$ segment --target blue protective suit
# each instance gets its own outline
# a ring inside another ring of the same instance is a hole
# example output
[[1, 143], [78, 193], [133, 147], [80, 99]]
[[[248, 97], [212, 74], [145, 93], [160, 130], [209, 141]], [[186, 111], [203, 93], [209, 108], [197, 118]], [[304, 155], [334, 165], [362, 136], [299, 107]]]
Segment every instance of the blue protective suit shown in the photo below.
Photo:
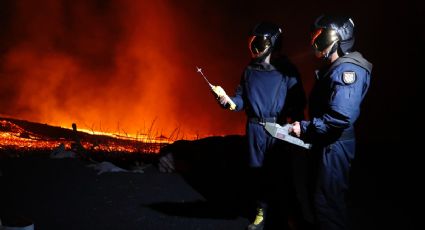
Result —
[[246, 130], [246, 134], [248, 142], [249, 160], [249, 166], [254, 167], [262, 167], [265, 157], [272, 149], [276, 144], [277, 140], [268, 134], [263, 125], [259, 124], [264, 121], [285, 123], [287, 118], [298, 119], [302, 119], [306, 102], [304, 92], [297, 69], [285, 58], [273, 59], [270, 64], [252, 61], [245, 69], [242, 75], [240, 83], [236, 90], [235, 96], [230, 98], [236, 103], [236, 111], [245, 110], [247, 117]]
[[304, 140], [313, 144], [313, 153], [318, 157], [317, 174], [317, 181], [314, 193], [314, 203], [317, 219], [321, 229], [331, 230], [348, 228], [348, 220], [345, 194], [348, 189], [348, 179], [350, 164], [355, 155], [355, 141], [354, 124], [359, 116], [361, 104], [368, 90], [371, 76], [372, 65], [357, 52], [353, 52], [339, 58], [326, 69], [317, 72], [317, 79], [310, 96], [309, 107], [310, 121], [301, 121], [301, 136]]

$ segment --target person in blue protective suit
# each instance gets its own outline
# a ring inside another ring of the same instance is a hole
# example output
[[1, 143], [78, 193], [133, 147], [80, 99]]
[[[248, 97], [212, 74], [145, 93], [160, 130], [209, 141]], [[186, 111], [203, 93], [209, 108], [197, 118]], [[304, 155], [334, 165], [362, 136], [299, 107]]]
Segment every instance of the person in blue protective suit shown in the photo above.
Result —
[[314, 48], [316, 57], [324, 60], [324, 67], [316, 72], [316, 80], [310, 95], [308, 108], [310, 117], [309, 121], [304, 120], [294, 122], [292, 129], [293, 134], [312, 144], [312, 152], [317, 161], [315, 178], [316, 182], [313, 194], [314, 208], [319, 229], [334, 230], [340, 230], [349, 229], [349, 218], [347, 212], [346, 194], [349, 187], [349, 175], [351, 162], [355, 156], [355, 138], [354, 125], [360, 114], [361, 104], [369, 88], [372, 68], [372, 64], [367, 61], [360, 53], [352, 50], [354, 43], [354, 23], [351, 18], [343, 16], [322, 15], [318, 17], [313, 26], [311, 44]]
[[280, 169], [290, 163], [288, 159], [277, 161], [273, 160], [273, 155], [283, 157], [291, 155], [283, 152], [280, 141], [268, 134], [264, 127], [264, 122], [271, 122], [284, 124], [291, 120], [303, 119], [306, 100], [304, 91], [297, 68], [290, 62], [288, 58], [281, 54], [281, 41], [282, 29], [276, 24], [269, 22], [260, 22], [254, 27], [249, 36], [249, 48], [252, 59], [244, 70], [240, 82], [233, 97], [228, 97], [221, 87], [223, 94], [217, 98], [220, 104], [225, 108], [231, 99], [236, 106], [235, 111], [244, 110], [247, 116], [246, 131], [249, 155], [248, 160], [251, 171], [250, 178], [258, 205], [256, 215], [252, 224], [247, 227], [251, 230], [263, 229], [266, 223], [265, 216], [268, 206], [268, 190], [272, 170], [279, 170], [278, 174], [272, 176], [275, 178], [289, 170], [289, 164], [284, 170]]

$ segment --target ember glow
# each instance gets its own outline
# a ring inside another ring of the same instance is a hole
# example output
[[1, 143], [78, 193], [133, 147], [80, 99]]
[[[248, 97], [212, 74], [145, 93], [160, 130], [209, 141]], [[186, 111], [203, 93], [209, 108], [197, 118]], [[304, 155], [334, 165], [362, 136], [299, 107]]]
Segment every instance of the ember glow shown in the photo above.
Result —
[[[197, 12], [196, 5], [186, 4], [188, 9], [182, 9], [180, 4], [169, 1], [133, 1], [129, 0], [93, 1], [78, 0], [72, 1], [56, 1], [48, 0], [34, 1], [25, 0], [2, 3], [9, 13], [1, 16], [3, 27], [1, 31], [0, 48], [2, 48], [0, 70], [0, 115], [58, 126], [67, 127], [74, 123], [87, 130], [137, 138], [149, 132], [173, 139], [191, 139], [205, 136], [242, 133], [244, 125], [243, 113], [236, 115], [220, 109], [202, 79], [197, 75], [195, 65], [201, 65], [214, 83], [220, 83], [222, 77], [216, 69], [226, 69], [226, 60], [221, 59], [222, 64], [217, 64], [215, 51], [210, 51], [213, 38], [202, 39], [212, 34], [205, 29], [219, 28], [221, 24], [212, 20], [209, 28], [205, 25], [186, 16], [188, 12]], [[239, 79], [237, 72], [232, 83], [227, 86], [235, 87]], [[210, 66], [202, 65], [207, 62]], [[234, 89], [227, 87], [230, 92]]]
[[[0, 150], [3, 149], [9, 148], [16, 149], [25, 149], [32, 150], [36, 149], [51, 150], [59, 146], [64, 141], [56, 140], [49, 140], [33, 139], [33, 137], [20, 137], [20, 133], [6, 132], [0, 132]], [[70, 148], [70, 142], [68, 141], [69, 143], [65, 143], [66, 148]]]
[[[122, 136], [117, 136], [113, 134], [101, 133], [93, 133], [89, 135], [85, 135], [86, 138], [80, 138], [82, 146], [89, 151], [93, 152], [134, 153], [158, 153], [162, 145], [172, 142], [168, 139], [165, 139], [161, 137], [155, 137], [143, 136], [138, 138], [134, 138]], [[0, 120], [0, 150], [26, 151], [39, 150], [46, 150], [50, 151], [56, 149], [62, 144], [64, 145], [65, 149], [69, 150], [74, 140], [68, 136], [64, 135], [60, 137], [53, 138], [39, 134], [33, 133], [7, 120]]]

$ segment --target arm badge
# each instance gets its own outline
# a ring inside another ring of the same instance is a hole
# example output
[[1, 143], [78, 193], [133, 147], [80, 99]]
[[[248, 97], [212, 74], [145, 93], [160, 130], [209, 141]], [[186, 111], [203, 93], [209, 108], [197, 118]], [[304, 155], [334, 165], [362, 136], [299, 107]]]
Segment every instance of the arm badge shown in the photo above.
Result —
[[356, 76], [355, 72], [350, 71], [348, 72], [343, 72], [343, 76], [342, 79], [345, 84], [351, 84], [355, 82], [356, 80]]

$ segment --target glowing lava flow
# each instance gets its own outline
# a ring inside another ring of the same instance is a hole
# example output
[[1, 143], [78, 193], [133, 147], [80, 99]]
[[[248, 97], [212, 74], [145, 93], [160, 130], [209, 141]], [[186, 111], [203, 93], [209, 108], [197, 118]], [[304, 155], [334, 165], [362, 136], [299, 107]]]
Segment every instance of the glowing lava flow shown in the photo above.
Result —
[[[79, 138], [83, 147], [88, 151], [101, 152], [141, 153], [158, 153], [162, 145], [172, 142], [170, 140], [163, 137], [153, 138], [146, 136], [137, 137], [135, 138], [127, 136], [118, 136], [114, 134], [97, 132], [94, 134], [90, 134], [82, 132], [78, 132]], [[58, 147], [59, 145], [64, 144], [66, 149], [70, 149], [72, 144], [75, 140], [72, 139], [73, 135], [69, 134], [76, 134], [72, 130], [66, 131], [66, 128], [62, 137], [54, 137], [54, 138], [38, 134], [28, 131], [9, 121], [4, 120], [0, 120], [0, 150], [28, 151], [35, 150], [52, 150]]]

